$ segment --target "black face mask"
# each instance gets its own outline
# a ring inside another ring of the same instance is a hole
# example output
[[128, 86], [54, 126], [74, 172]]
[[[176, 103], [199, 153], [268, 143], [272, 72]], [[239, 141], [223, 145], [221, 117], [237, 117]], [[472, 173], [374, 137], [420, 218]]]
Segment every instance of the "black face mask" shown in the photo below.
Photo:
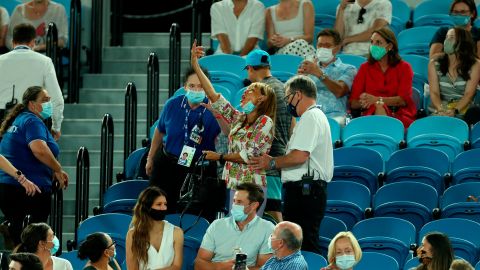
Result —
[[424, 252], [422, 249], [421, 254], [419, 258], [419, 262], [424, 265], [427, 265], [431, 263], [432, 259], [432, 258], [427, 256], [425, 250]]
[[[299, 117], [299, 116], [296, 109], [297, 109], [298, 104], [300, 101], [300, 99], [299, 99], [296, 104], [297, 105], [293, 105], [292, 102], [288, 103], [287, 105], [287, 109], [288, 113], [291, 113], [289, 114], [296, 118]], [[293, 102], [293, 97], [292, 100]]]
[[153, 220], [160, 221], [164, 220], [167, 212], [168, 211], [164, 210], [150, 209], [149, 211], [149, 215]]

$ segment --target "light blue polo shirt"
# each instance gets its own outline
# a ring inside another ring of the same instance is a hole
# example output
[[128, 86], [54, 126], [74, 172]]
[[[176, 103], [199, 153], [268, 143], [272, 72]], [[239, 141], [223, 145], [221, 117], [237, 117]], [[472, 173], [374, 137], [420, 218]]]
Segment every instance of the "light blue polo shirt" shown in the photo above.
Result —
[[257, 256], [260, 254], [271, 254], [272, 252], [268, 245], [269, 237], [272, 233], [274, 229], [274, 225], [270, 222], [263, 219], [257, 216], [245, 226], [242, 232], [234, 220], [232, 216], [216, 220], [210, 225], [202, 241], [201, 248], [202, 248], [214, 253], [212, 260], [212, 262], [219, 262], [234, 259], [236, 249], [241, 248], [242, 252], [247, 254], [247, 265], [249, 266], [256, 265]]

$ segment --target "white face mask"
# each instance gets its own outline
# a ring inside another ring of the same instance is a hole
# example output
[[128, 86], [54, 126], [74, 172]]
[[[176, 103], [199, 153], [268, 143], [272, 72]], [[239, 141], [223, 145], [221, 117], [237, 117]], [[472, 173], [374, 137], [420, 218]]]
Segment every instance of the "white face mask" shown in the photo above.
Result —
[[354, 255], [342, 255], [340, 256], [336, 256], [336, 261], [335, 263], [337, 267], [343, 270], [349, 269], [353, 267], [355, 264], [356, 263]]
[[330, 62], [333, 58], [333, 53], [331, 48], [318, 48], [316, 52], [316, 56], [317, 60], [321, 63], [326, 63]]

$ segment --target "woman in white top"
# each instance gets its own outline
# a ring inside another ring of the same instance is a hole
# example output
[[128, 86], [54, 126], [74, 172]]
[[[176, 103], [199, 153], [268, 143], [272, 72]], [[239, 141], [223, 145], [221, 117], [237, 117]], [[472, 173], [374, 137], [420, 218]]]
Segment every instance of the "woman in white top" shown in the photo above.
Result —
[[13, 30], [16, 25], [23, 23], [31, 24], [35, 27], [37, 35], [35, 41], [34, 51], [44, 52], [46, 48], [46, 33], [49, 22], [55, 22], [58, 32], [58, 43], [59, 47], [63, 48], [67, 42], [68, 38], [68, 25], [66, 13], [64, 6], [55, 2], [48, 0], [32, 0], [17, 6], [14, 10], [11, 16], [8, 31], [6, 43], [9, 48], [12, 49], [12, 42]]
[[43, 270], [74, 270], [70, 262], [64, 259], [53, 256], [58, 250], [60, 245], [58, 238], [55, 236], [53, 231], [47, 223], [32, 223], [24, 229], [21, 235], [21, 242], [18, 247], [14, 251], [15, 253], [20, 252], [24, 252], [33, 253], [38, 256], [43, 265]]
[[182, 230], [164, 220], [167, 210], [166, 193], [159, 188], [154, 186], [150, 186], [141, 193], [137, 202], [134, 208], [134, 215], [132, 221], [132, 228], [127, 232], [126, 247], [126, 255], [127, 269], [132, 270], [166, 269], [173, 270], [180, 270], [182, 266], [183, 254], [183, 244], [184, 238]]
[[303, 57], [313, 55], [315, 54], [315, 49], [311, 44], [313, 39], [314, 31], [314, 9], [311, 0], [280, 0], [279, 4], [269, 7], [266, 11], [266, 15], [267, 47], [277, 50], [277, 54], [291, 54], [298, 55]]

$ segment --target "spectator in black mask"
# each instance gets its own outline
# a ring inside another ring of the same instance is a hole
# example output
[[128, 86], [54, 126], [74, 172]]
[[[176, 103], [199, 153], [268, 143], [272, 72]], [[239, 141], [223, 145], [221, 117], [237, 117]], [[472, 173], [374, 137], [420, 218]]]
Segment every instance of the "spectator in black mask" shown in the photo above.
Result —
[[449, 239], [447, 235], [437, 232], [430, 232], [422, 239], [422, 244], [417, 251], [417, 255], [421, 264], [414, 269], [418, 270], [449, 270], [451, 264], [454, 259], [454, 252]]

